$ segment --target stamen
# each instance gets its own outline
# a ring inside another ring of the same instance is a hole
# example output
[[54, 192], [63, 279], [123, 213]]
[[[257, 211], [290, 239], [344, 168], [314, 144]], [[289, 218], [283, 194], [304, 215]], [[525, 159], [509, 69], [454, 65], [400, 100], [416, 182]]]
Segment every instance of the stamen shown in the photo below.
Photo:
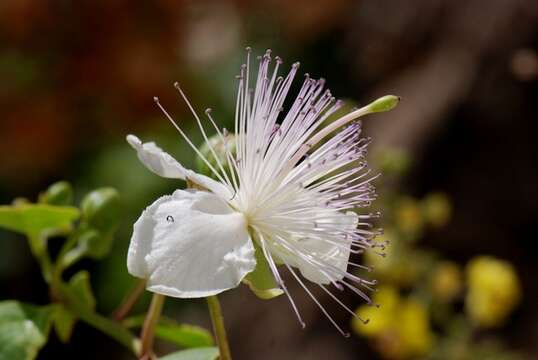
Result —
[[272, 258], [271, 254], [267, 251], [265, 241], [263, 236], [261, 232], [257, 231], [260, 241], [262, 245], [262, 250], [266, 259], [267, 259], [271, 270], [276, 279], [278, 284], [286, 294], [291, 304], [297, 318], [303, 330], [306, 326], [290, 293], [284, 283], [284, 282], [280, 276], [273, 258]]
[[212, 172], [221, 182], [225, 182], [217, 171], [213, 167], [205, 157], [192, 142], [179, 126], [177, 124], [161, 104], [158, 98], [154, 96], [154, 101], [167, 118], [174, 126], [180, 134], [189, 145], [208, 167]]
[[[209, 140], [203, 127], [200, 119], [198, 115], [194, 109], [192, 105], [180, 87], [178, 82], [174, 82], [174, 87], [176, 88], [188, 107], [195, 118], [203, 137], [206, 144], [210, 150], [225, 180], [227, 185], [231, 188], [233, 188], [230, 180], [219, 159], [219, 158]], [[211, 109], [208, 111], [211, 112]]]
[[285, 265], [297, 281], [301, 286], [307, 293], [320, 309], [329, 320], [334, 326], [344, 337], [349, 338], [351, 333], [343, 331], [342, 329], [336, 322], [329, 314], [326, 310], [319, 302], [306, 286], [293, 270], [286, 262]]

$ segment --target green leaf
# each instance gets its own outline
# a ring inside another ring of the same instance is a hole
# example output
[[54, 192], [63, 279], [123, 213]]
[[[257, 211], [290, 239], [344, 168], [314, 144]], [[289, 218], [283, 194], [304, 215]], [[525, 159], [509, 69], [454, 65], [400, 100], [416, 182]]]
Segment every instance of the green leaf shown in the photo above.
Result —
[[45, 231], [70, 231], [72, 222], [79, 218], [79, 211], [76, 207], [62, 206], [55, 206], [43, 204], [20, 204], [12, 206], [0, 206], [0, 226], [12, 231], [22, 233], [30, 237], [37, 237]]
[[120, 199], [119, 194], [114, 188], [100, 188], [91, 192], [85, 196], [81, 203], [82, 216], [84, 221], [94, 228], [103, 233], [108, 233], [115, 230], [118, 226], [121, 213]]
[[211, 334], [205, 329], [197, 326], [184, 324], [174, 324], [160, 323], [157, 327], [155, 331], [156, 336], [161, 339], [185, 348], [198, 348], [213, 345], [213, 339]]
[[278, 287], [274, 279], [274, 277], [268, 263], [263, 254], [263, 250], [258, 246], [256, 242], [253, 242], [255, 247], [256, 268], [246, 276], [243, 282], [247, 284], [254, 293], [259, 297], [263, 299], [270, 299], [283, 294], [283, 290]]
[[[192, 348], [207, 347], [214, 344], [213, 338], [210, 332], [202, 327], [186, 324], [180, 324], [169, 318], [161, 317], [156, 327], [155, 332], [156, 337], [185, 348]], [[126, 328], [134, 328], [141, 327], [144, 321], [144, 315], [140, 316], [136, 316], [125, 319], [122, 323]]]
[[82, 252], [86, 255], [93, 258], [98, 259], [102, 258], [108, 254], [111, 248], [113, 241], [113, 233], [104, 233], [92, 227], [81, 230], [80, 234], [77, 239], [80, 249], [84, 251]]
[[56, 309], [54, 316], [54, 323], [53, 321], [54, 328], [58, 337], [63, 343], [67, 343], [69, 340], [73, 331], [76, 322], [76, 318], [74, 314], [70, 310], [66, 308], [62, 305], [59, 305]]
[[72, 187], [68, 182], [64, 181], [60, 181], [53, 184], [43, 193], [39, 197], [39, 202], [41, 203], [53, 205], [70, 205], [73, 201], [73, 191]]
[[92, 291], [90, 280], [90, 276], [88, 272], [89, 271], [81, 270], [72, 277], [69, 281], [67, 287], [68, 291], [73, 295], [73, 299], [77, 299], [76, 300], [79, 306], [83, 306], [89, 309], [95, 309], [96, 301]]
[[219, 351], [217, 347], [208, 347], [204, 348], [189, 349], [177, 352], [170, 354], [160, 358], [160, 360], [216, 360], [219, 355]]
[[43, 347], [47, 340], [50, 331], [51, 321], [54, 310], [52, 306], [39, 307], [20, 303], [16, 301], [2, 301], [0, 304], [0, 360], [10, 360], [15, 359], [30, 360], [35, 358], [39, 350]]
[[86, 255], [95, 258], [101, 258], [107, 255], [111, 248], [113, 240], [113, 234], [119, 225], [121, 212], [120, 200], [118, 192], [112, 188], [103, 188], [92, 191], [81, 201], [82, 216], [81, 233], [78, 240], [80, 248], [83, 248]]

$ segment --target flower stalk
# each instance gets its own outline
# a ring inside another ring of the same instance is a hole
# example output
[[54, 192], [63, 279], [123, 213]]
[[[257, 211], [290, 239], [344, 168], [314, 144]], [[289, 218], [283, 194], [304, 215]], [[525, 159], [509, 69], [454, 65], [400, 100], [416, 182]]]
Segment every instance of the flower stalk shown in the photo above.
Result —
[[222, 314], [222, 310], [217, 295], [213, 296], [210, 296], [206, 298], [208, 305], [209, 310], [214, 332], [219, 349], [220, 356], [219, 359], [222, 360], [232, 360], [230, 349], [224, 324], [224, 319]]
[[150, 307], [148, 312], [142, 329], [141, 338], [141, 346], [140, 359], [151, 359], [155, 358], [153, 352], [153, 345], [154, 341], [155, 329], [161, 314], [165, 298], [165, 296], [160, 294], [154, 293], [151, 302]]
[[116, 321], [121, 321], [132, 309], [143, 293], [146, 285], [146, 281], [142, 279], [138, 279], [135, 284], [129, 292], [124, 298], [121, 303], [118, 307], [114, 312], [112, 316]]

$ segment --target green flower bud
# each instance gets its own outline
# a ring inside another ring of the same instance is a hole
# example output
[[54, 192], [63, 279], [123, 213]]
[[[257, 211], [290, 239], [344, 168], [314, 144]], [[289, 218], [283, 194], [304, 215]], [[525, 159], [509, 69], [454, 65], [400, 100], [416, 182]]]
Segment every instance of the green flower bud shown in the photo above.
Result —
[[72, 187], [68, 182], [64, 181], [59, 181], [49, 186], [49, 188], [45, 192], [40, 195], [39, 200], [40, 203], [44, 203], [52, 205], [68, 205], [72, 204], [73, 200], [73, 191]]
[[91, 192], [85, 196], [81, 203], [82, 217], [83, 222], [89, 226], [96, 229], [102, 233], [109, 233], [115, 230], [119, 223], [120, 217], [120, 199], [117, 190], [110, 188], [101, 188]]
[[391, 110], [395, 108], [398, 104], [401, 98], [397, 96], [391, 95], [386, 95], [376, 100], [369, 104], [369, 109], [371, 113], [382, 112], [390, 111]]
[[[216, 134], [209, 138], [210, 147], [206, 141], [199, 148], [201, 153], [208, 161], [213, 168], [218, 171], [220, 170], [217, 159], [223, 167], [226, 172], [230, 175], [230, 170], [227, 157], [227, 151], [235, 157], [236, 148], [235, 135], [225, 131], [223, 136]], [[196, 159], [196, 166], [199, 173], [212, 177], [214, 176], [214, 174], [206, 163], [198, 156]]]

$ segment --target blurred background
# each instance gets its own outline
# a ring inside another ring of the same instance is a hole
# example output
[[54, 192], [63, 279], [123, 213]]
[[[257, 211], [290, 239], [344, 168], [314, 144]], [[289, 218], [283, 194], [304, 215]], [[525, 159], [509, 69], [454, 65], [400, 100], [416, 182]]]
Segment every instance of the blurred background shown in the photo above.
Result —
[[[342, 337], [294, 282], [288, 281], [308, 326], [301, 330], [284, 296], [266, 302], [257, 298], [244, 286], [221, 296], [232, 348], [236, 359], [529, 359], [538, 357], [537, 217], [538, 45], [538, 4], [535, 0], [447, 1], [336, 0], [188, 1], [161, 0], [152, 2], [104, 1], [1, 0], [0, 9], [0, 203], [7, 204], [20, 195], [33, 200], [51, 183], [63, 179], [71, 181], [79, 198], [90, 189], [102, 186], [116, 186], [122, 197], [123, 218], [111, 255], [101, 262], [85, 260], [79, 266], [90, 269], [100, 312], [110, 314], [135, 281], [126, 272], [125, 260], [132, 224], [146, 205], [182, 184], [155, 176], [142, 167], [124, 140], [127, 133], [154, 140], [187, 166], [194, 166], [193, 154], [154, 105], [152, 98], [156, 96], [198, 143], [200, 139], [191, 117], [172, 85], [177, 79], [199, 112], [210, 106], [221, 125], [232, 128], [237, 72], [245, 57], [244, 46], [251, 46], [258, 55], [268, 48], [284, 59], [286, 67], [299, 59], [302, 71], [326, 79], [334, 95], [360, 105], [388, 93], [400, 95], [403, 100], [395, 111], [370, 117], [364, 121], [366, 135], [374, 138], [368, 161], [386, 175], [378, 183], [380, 199], [377, 205], [385, 214], [378, 224], [385, 229], [384, 239], [391, 241], [385, 258], [369, 256], [361, 260], [376, 266], [380, 289], [374, 296], [381, 309], [364, 308], [359, 298], [344, 294], [344, 301], [359, 312], [367, 312], [372, 322], [363, 328], [327, 296], [317, 294], [335, 319], [354, 334], [348, 339]], [[0, 230], [0, 298], [43, 304], [48, 301], [47, 289], [24, 241], [17, 235]], [[53, 337], [37, 358], [130, 359], [120, 346], [83, 324], [78, 324], [71, 342], [65, 346]], [[165, 312], [178, 321], [210, 326], [204, 301], [167, 300]], [[135, 310], [143, 313], [148, 303], [147, 294]], [[160, 342], [157, 349], [163, 354], [171, 348]]]

